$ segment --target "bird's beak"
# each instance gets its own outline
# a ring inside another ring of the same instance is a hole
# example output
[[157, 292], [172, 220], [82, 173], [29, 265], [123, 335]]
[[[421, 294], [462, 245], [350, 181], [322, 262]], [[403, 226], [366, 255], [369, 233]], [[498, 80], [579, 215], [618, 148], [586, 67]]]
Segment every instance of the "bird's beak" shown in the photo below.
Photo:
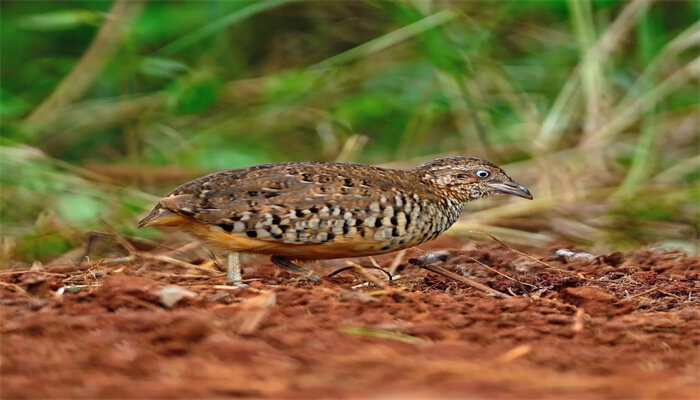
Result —
[[492, 183], [487, 183], [486, 185], [493, 189], [506, 194], [509, 194], [528, 199], [533, 199], [533, 197], [529, 190], [523, 186], [518, 184], [514, 182], [494, 182]]

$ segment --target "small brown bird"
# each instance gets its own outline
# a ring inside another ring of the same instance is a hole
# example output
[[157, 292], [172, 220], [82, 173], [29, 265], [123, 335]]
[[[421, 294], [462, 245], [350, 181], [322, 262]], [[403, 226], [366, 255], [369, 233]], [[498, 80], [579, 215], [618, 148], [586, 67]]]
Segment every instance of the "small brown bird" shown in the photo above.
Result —
[[319, 276], [294, 264], [290, 260], [315, 260], [375, 255], [408, 248], [436, 238], [457, 220], [466, 202], [491, 195], [506, 194], [533, 199], [528, 189], [514, 182], [496, 165], [483, 159], [466, 157], [448, 157], [438, 159], [410, 169], [401, 170], [356, 164], [325, 162], [292, 162], [265, 164], [219, 172], [201, 177], [184, 184], [159, 201], [150, 214], [139, 222], [139, 227], [177, 227], [208, 243], [229, 252], [229, 280], [241, 282], [238, 252], [270, 255], [273, 263], [282, 268], [318, 280]]

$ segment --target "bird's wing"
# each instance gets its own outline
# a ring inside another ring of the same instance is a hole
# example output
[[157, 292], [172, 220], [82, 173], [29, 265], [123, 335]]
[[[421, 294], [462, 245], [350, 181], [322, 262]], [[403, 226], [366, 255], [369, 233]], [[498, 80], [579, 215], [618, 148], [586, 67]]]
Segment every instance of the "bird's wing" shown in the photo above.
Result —
[[[183, 185], [161, 200], [160, 205], [174, 212], [207, 224], [222, 225], [226, 230], [239, 231], [255, 230], [273, 224], [289, 225], [292, 221], [296, 222], [311, 219], [316, 215], [324, 219], [348, 217], [347, 212], [351, 213], [353, 218], [365, 219], [374, 214], [380, 214], [385, 203], [394, 205], [407, 202], [402, 198], [410, 195], [412, 182], [408, 173], [404, 174], [379, 168], [350, 164], [324, 164], [322, 169], [318, 163], [286, 163], [220, 172], [196, 179]], [[368, 207], [375, 202], [381, 207]]]

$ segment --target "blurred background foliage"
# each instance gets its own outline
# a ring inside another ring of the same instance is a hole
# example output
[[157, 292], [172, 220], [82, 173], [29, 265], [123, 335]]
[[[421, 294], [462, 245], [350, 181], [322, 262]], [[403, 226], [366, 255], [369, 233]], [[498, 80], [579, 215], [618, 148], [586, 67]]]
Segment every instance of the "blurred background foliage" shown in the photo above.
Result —
[[482, 156], [502, 165], [515, 180], [528, 186], [536, 197], [532, 202], [500, 198], [473, 203], [450, 234], [467, 236], [471, 230], [488, 231], [510, 242], [537, 245], [561, 238], [601, 251], [650, 244], [697, 250], [700, 164], [699, 137], [700, 7], [696, 1], [605, 0], [517, 1], [370, 1], [308, 2], [284, 0], [240, 1], [85, 1], [0, 2], [2, 137], [0, 141], [2, 265], [48, 260], [82, 246], [85, 231], [112, 229], [124, 235], [154, 239], [158, 232], [135, 230], [135, 221], [163, 195], [186, 180], [207, 172], [265, 162], [295, 160], [338, 160], [404, 167], [447, 154]]

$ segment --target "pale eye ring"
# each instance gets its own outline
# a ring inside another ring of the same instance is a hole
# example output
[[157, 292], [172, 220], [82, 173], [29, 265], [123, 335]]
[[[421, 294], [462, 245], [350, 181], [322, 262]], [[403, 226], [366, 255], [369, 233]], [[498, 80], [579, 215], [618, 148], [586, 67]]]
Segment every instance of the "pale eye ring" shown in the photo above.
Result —
[[488, 171], [484, 170], [477, 170], [475, 174], [478, 178], [483, 179], [487, 178], [490, 174]]

